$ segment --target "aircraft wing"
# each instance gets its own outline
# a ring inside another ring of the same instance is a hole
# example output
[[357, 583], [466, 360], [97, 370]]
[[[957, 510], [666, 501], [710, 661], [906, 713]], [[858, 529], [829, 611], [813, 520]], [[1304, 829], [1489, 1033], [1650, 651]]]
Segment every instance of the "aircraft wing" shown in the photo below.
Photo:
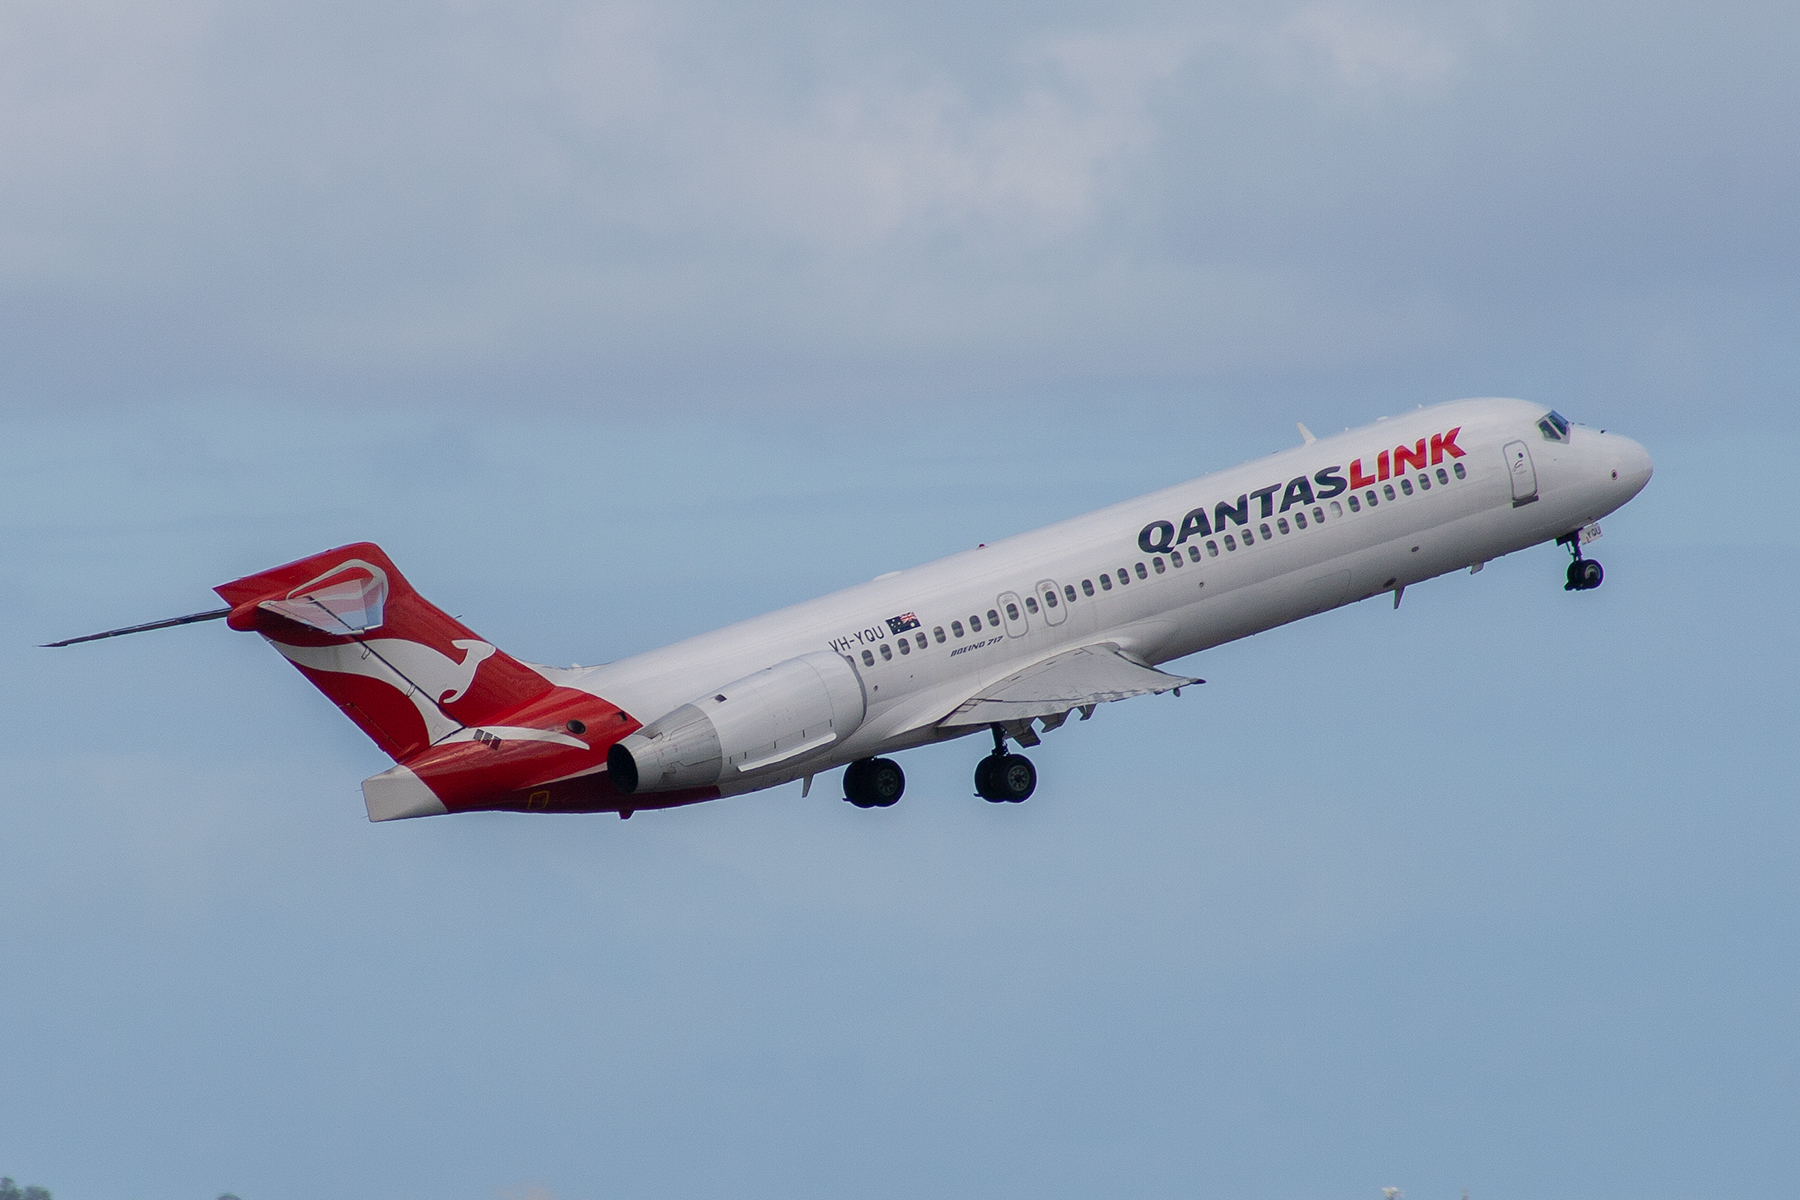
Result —
[[1095, 704], [1146, 694], [1155, 694], [1204, 681], [1165, 673], [1125, 657], [1113, 643], [1101, 643], [1060, 653], [983, 688], [938, 724], [948, 727], [1010, 722], [1057, 716], [1078, 708], [1090, 711]]

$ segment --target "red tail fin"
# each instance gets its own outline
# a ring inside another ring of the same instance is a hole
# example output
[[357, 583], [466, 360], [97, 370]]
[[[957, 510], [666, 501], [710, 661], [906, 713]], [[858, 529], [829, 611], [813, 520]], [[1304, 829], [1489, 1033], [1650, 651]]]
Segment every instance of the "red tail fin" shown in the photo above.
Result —
[[234, 629], [259, 631], [391, 757], [401, 761], [463, 727], [477, 725], [552, 691], [548, 679], [494, 647], [415, 592], [379, 546], [359, 542], [218, 586], [215, 591], [233, 607], [227, 623]]

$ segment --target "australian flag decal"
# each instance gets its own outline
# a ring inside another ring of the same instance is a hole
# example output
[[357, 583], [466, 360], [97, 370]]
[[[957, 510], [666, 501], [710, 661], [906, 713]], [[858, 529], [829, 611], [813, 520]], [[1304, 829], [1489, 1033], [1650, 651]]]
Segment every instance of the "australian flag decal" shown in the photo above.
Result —
[[886, 622], [892, 634], [897, 635], [920, 627], [920, 622], [913, 613], [909, 612], [893, 617], [887, 618]]

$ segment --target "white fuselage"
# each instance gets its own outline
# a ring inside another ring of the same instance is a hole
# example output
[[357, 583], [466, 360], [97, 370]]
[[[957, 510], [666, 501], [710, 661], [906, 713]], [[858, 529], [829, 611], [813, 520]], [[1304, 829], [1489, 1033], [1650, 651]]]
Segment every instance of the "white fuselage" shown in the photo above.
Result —
[[[732, 681], [809, 651], [833, 650], [852, 664], [862, 683], [868, 710], [856, 731], [825, 755], [734, 782], [724, 792], [757, 790], [855, 760], [973, 731], [942, 724], [970, 695], [1030, 665], [1079, 646], [1107, 642], [1151, 666], [1360, 599], [1387, 592], [1568, 534], [1620, 507], [1643, 487], [1652, 470], [1647, 452], [1627, 438], [1576, 427], [1556, 439], [1539, 427], [1548, 410], [1520, 400], [1462, 400], [1391, 418], [603, 666], [548, 672], [559, 682], [606, 698], [646, 723]], [[1425, 462], [1387, 470], [1393, 449], [1422, 446]], [[914, 616], [919, 625], [901, 635], [888, 620]], [[1451, 429], [1459, 456], [1432, 443]], [[1347, 487], [1353, 461], [1372, 482]], [[1332, 467], [1347, 486], [1330, 496], [1330, 483]]]

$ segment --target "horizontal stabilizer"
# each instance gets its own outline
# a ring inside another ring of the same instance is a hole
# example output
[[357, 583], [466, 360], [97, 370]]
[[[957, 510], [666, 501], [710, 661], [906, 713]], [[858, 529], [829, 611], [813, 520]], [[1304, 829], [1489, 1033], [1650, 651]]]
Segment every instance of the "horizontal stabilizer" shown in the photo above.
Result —
[[257, 607], [323, 632], [344, 636], [353, 636], [382, 625], [389, 592], [388, 572], [382, 566], [351, 557], [286, 595], [261, 600]]
[[1080, 707], [1147, 694], [1155, 694], [1204, 681], [1172, 675], [1127, 659], [1112, 642], [1070, 650], [1038, 663], [980, 690], [940, 724], [948, 727], [980, 725], [1058, 715]]

